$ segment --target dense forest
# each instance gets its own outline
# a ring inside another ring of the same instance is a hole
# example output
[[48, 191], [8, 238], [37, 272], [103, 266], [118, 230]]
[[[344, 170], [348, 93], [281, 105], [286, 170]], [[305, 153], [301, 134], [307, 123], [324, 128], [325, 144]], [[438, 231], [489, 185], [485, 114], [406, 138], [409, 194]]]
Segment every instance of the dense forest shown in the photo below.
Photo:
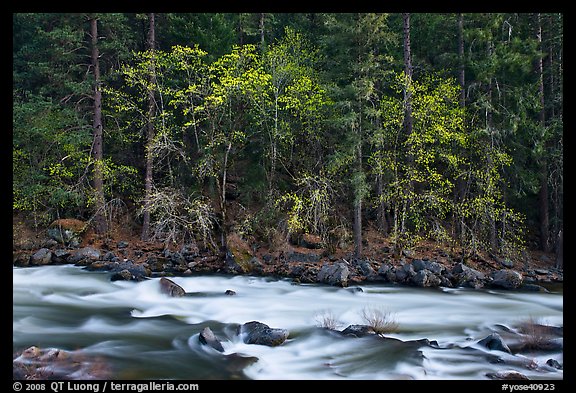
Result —
[[317, 236], [326, 247], [349, 250], [361, 258], [368, 227], [390, 243], [397, 254], [423, 241], [435, 241], [468, 255], [483, 252], [515, 259], [526, 249], [554, 252], [563, 234], [563, 15], [520, 13], [396, 13], [249, 13], [147, 14], [13, 13], [13, 212], [26, 215], [39, 228], [61, 217], [87, 220], [96, 233], [104, 235], [116, 226], [129, 224], [143, 240], [175, 243], [193, 240], [212, 250], [223, 248], [230, 233], [274, 247], [305, 235]]

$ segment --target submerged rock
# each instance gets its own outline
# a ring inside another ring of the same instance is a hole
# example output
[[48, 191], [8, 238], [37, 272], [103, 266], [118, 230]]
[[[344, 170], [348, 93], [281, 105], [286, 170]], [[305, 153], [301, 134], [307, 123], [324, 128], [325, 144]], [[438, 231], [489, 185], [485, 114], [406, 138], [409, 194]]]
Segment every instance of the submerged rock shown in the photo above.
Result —
[[254, 344], [270, 346], [277, 346], [282, 344], [288, 337], [289, 333], [288, 329], [272, 328], [265, 324], [257, 321], [251, 321], [240, 326], [237, 333], [242, 336], [243, 340], [246, 344]]
[[186, 293], [184, 289], [180, 286], [174, 282], [164, 277], [160, 278], [160, 292], [168, 295], [172, 297], [181, 297], [185, 295]]
[[34, 346], [24, 350], [13, 359], [13, 378], [21, 380], [89, 380], [108, 379], [112, 377], [111, 370], [108, 364], [101, 359], [81, 350], [75, 351], [67, 351], [56, 348], [48, 348], [44, 349]]

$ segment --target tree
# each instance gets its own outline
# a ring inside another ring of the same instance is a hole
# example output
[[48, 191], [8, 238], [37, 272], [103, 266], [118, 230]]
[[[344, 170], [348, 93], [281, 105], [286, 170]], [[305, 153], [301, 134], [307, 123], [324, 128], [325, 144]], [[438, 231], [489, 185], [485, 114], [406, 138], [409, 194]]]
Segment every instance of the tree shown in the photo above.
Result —
[[151, 56], [151, 61], [149, 64], [149, 70], [150, 86], [148, 89], [148, 120], [146, 138], [146, 154], [145, 177], [145, 191], [143, 213], [143, 219], [142, 232], [141, 236], [142, 240], [148, 240], [150, 235], [150, 211], [149, 207], [152, 190], [153, 176], [153, 153], [152, 146], [155, 133], [153, 120], [155, 116], [155, 112], [156, 104], [154, 94], [156, 86], [156, 73], [154, 61], [155, 41], [155, 14], [150, 12], [149, 17], [148, 46]]
[[96, 233], [102, 234], [106, 231], [107, 227], [105, 216], [105, 203], [103, 179], [103, 135], [102, 112], [102, 94], [100, 85], [101, 83], [99, 59], [98, 38], [98, 19], [93, 15], [90, 20], [91, 29], [92, 59], [92, 63], [94, 78], [94, 102], [93, 139], [94, 175], [94, 186], [96, 194], [96, 211], [94, 217], [95, 227]]

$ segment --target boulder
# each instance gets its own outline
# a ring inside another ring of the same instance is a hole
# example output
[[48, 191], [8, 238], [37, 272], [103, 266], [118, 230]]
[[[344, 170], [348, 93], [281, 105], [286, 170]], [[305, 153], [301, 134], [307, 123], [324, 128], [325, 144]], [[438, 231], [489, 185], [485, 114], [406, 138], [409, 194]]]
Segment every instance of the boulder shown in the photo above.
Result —
[[247, 242], [244, 240], [236, 233], [232, 233], [228, 235], [226, 242], [227, 249], [225, 259], [224, 270], [228, 273], [244, 274], [252, 272], [252, 267], [251, 261], [253, 254]]
[[356, 264], [358, 270], [361, 275], [365, 276], [367, 280], [372, 281], [378, 279], [378, 275], [371, 265], [369, 261], [363, 260], [357, 260], [355, 264]]
[[133, 276], [131, 272], [127, 269], [123, 269], [112, 274], [111, 278], [109, 279], [112, 281], [128, 281], [133, 280]]
[[220, 352], [224, 352], [224, 349], [221, 343], [216, 337], [212, 331], [209, 327], [205, 327], [202, 331], [199, 336], [199, 340], [201, 344], [206, 345], [207, 345]]
[[493, 333], [479, 341], [478, 340], [478, 344], [490, 350], [496, 350], [511, 353], [510, 349], [504, 342], [501, 336], [497, 333]]
[[483, 287], [486, 280], [486, 276], [481, 272], [471, 268], [461, 263], [456, 264], [451, 271], [455, 286], [471, 287], [470, 288], [478, 289]]
[[68, 262], [81, 266], [84, 266], [90, 263], [99, 259], [101, 255], [99, 251], [92, 247], [88, 246], [77, 250], [68, 258]]
[[494, 287], [508, 289], [516, 289], [520, 287], [523, 283], [523, 279], [522, 275], [518, 272], [513, 270], [503, 269], [492, 273], [491, 276], [493, 280], [491, 284]]
[[422, 287], [438, 287], [441, 283], [441, 279], [437, 275], [426, 269], [418, 271], [411, 279], [411, 282], [417, 286]]
[[64, 249], [56, 249], [52, 254], [52, 263], [55, 264], [63, 264], [67, 263], [67, 259], [70, 257], [70, 253], [68, 250]]
[[336, 286], [347, 287], [348, 285], [349, 270], [344, 262], [340, 262], [331, 265], [325, 264], [323, 265], [317, 275], [317, 281], [323, 283]]
[[78, 247], [82, 240], [82, 236], [88, 226], [87, 222], [75, 219], [59, 219], [52, 222], [47, 229], [47, 236], [57, 242], [73, 248]]
[[[151, 275], [151, 271], [143, 266], [144, 265], [134, 263], [132, 260], [126, 260], [122, 262], [113, 262], [109, 263], [108, 268], [113, 274], [113, 281], [117, 280], [121, 280], [142, 281]], [[125, 272], [123, 271], [127, 271], [129, 275]]]
[[186, 293], [184, 289], [180, 286], [171, 280], [164, 277], [160, 278], [160, 292], [168, 295], [172, 297], [181, 297], [185, 295]]
[[563, 367], [556, 359], [554, 359], [551, 358], [546, 361], [546, 365], [547, 365], [551, 367], [562, 371]]
[[111, 378], [113, 374], [110, 365], [104, 362], [103, 358], [81, 350], [75, 351], [68, 351], [56, 348], [50, 348], [42, 349], [34, 346], [28, 348], [20, 353], [13, 359], [13, 379], [38, 380], [106, 380]]
[[266, 324], [256, 321], [251, 321], [239, 326], [238, 333], [246, 344], [253, 344], [270, 346], [272, 347], [280, 345], [288, 338], [289, 331], [285, 329], [275, 328], [271, 328]]
[[486, 376], [491, 379], [500, 380], [528, 380], [529, 378], [522, 374], [518, 372], [514, 371], [499, 371], [495, 373], [487, 373]]
[[341, 331], [341, 334], [345, 336], [360, 337], [370, 336], [376, 334], [373, 327], [367, 325], [363, 325], [353, 324], [354, 325], [349, 325], [348, 327]]
[[37, 251], [31, 256], [30, 257], [29, 264], [34, 266], [41, 265], [46, 265], [50, 263], [52, 258], [52, 252], [46, 248], [42, 248]]

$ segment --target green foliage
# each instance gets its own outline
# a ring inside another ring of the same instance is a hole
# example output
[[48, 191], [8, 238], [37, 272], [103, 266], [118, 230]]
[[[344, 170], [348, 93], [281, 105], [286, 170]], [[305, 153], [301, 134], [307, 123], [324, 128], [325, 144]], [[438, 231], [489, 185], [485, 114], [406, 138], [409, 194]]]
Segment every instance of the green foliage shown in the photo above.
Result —
[[295, 180], [295, 184], [299, 187], [295, 192], [288, 192], [280, 196], [276, 202], [276, 204], [281, 211], [285, 211], [287, 215], [287, 225], [288, 235], [307, 233], [318, 234], [327, 242], [329, 230], [332, 229], [330, 219], [332, 215], [334, 191], [328, 178], [319, 175], [317, 176], [305, 174]]
[[31, 211], [47, 220], [55, 218], [58, 213], [64, 214], [86, 205], [85, 190], [87, 186], [86, 169], [90, 162], [89, 150], [90, 146], [90, 129], [82, 124], [73, 111], [38, 97], [34, 97], [26, 102], [14, 101], [13, 120], [14, 127], [13, 142], [13, 209]]
[[[107, 200], [123, 199], [142, 200], [145, 153], [152, 152], [157, 203], [152, 222], [157, 237], [171, 241], [181, 238], [208, 239], [215, 227], [226, 231], [227, 177], [234, 177], [236, 203], [246, 206], [234, 217], [237, 233], [269, 239], [306, 232], [318, 234], [328, 243], [329, 238], [349, 239], [353, 207], [362, 204], [365, 214], [375, 210], [388, 221], [385, 230], [398, 250], [429, 238], [464, 248], [469, 253], [487, 250], [509, 256], [517, 255], [540, 217], [538, 193], [544, 184], [549, 190], [550, 229], [556, 233], [563, 226], [563, 16], [559, 14], [464, 14], [464, 59], [458, 54], [458, 14], [414, 14], [412, 20], [413, 80], [403, 75], [402, 18], [399, 14], [354, 13], [276, 14], [209, 14], [158, 14], [157, 23], [158, 51], [143, 51], [145, 36], [141, 31], [146, 14], [98, 14], [100, 38], [104, 125], [104, 185]], [[13, 209], [33, 211], [39, 219], [48, 221], [58, 215], [83, 216], [93, 209], [91, 134], [93, 77], [87, 67], [91, 47], [85, 23], [93, 14], [13, 14]], [[412, 100], [412, 133], [406, 133], [404, 119], [406, 85]], [[540, 94], [540, 77], [533, 66], [544, 58], [544, 106]], [[460, 103], [461, 86], [453, 79], [465, 67], [465, 102]], [[155, 137], [149, 142], [145, 135], [151, 121]], [[537, 26], [543, 29], [542, 42], [537, 40]]]

